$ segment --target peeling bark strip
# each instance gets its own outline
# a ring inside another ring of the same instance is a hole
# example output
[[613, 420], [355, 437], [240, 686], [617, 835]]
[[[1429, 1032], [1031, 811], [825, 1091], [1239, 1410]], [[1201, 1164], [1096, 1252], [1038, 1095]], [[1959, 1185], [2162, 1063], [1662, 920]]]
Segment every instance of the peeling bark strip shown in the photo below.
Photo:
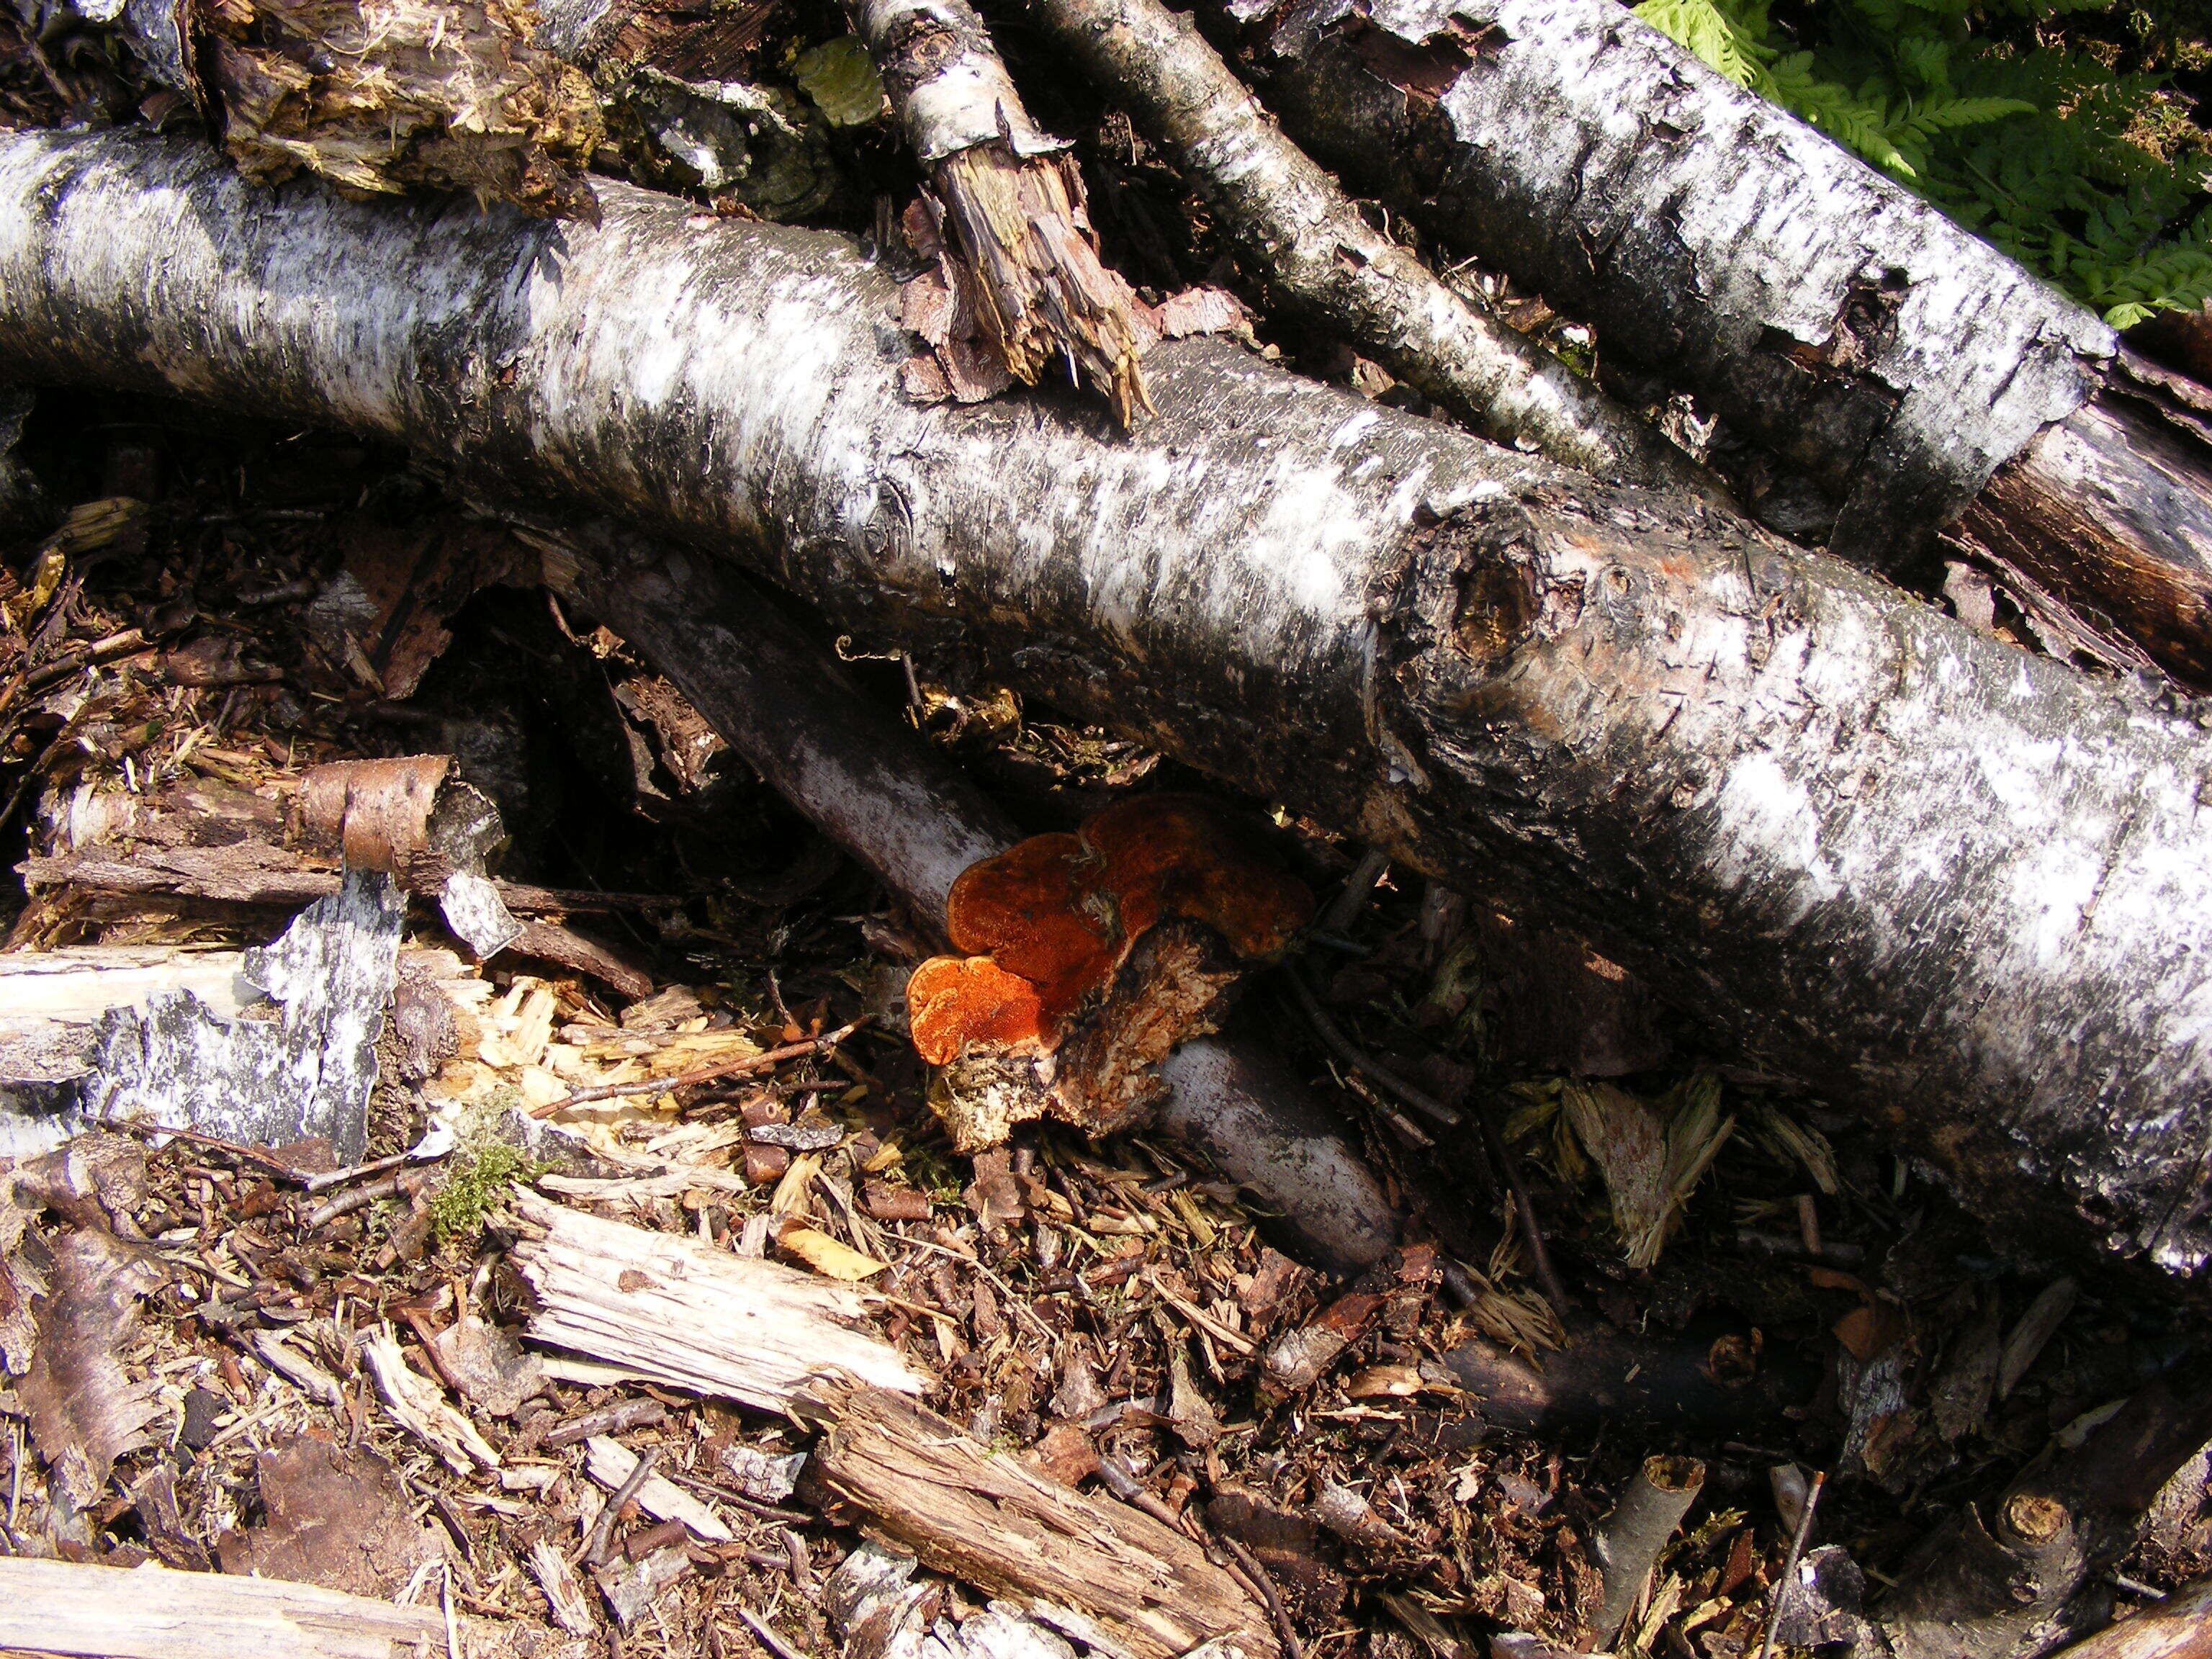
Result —
[[[603, 524], [570, 533], [546, 553], [547, 581], [633, 645], [781, 794], [879, 878], [941, 939], [951, 884], [968, 866], [1017, 842], [1020, 832], [969, 779], [853, 686], [844, 670], [730, 570]], [[1252, 1043], [1231, 1038], [1187, 1042], [1160, 1069], [1170, 1087], [1159, 1119], [1168, 1132], [1198, 1146], [1227, 1176], [1256, 1194], [1324, 1265], [1341, 1271], [1372, 1267], [1395, 1243], [1399, 1219], [1379, 1183], [1300, 1078]]]
[[1064, 1487], [1012, 1456], [994, 1454], [933, 1412], [883, 1390], [846, 1382], [823, 1382], [797, 1401], [797, 1413], [824, 1431], [814, 1459], [818, 1477], [836, 1495], [868, 1511], [882, 1529], [916, 1553], [923, 1561], [1054, 1626], [1071, 1611], [1111, 1641], [1087, 1644], [1137, 1659], [1180, 1659], [1203, 1644], [1222, 1640], [1246, 1659], [1275, 1659], [1282, 1650], [1267, 1616], [1237, 1583], [1188, 1538], [1134, 1508]]
[[736, 552], [870, 637], [993, 652], [1018, 683], [1477, 891], [1519, 883], [1731, 1030], [1770, 1066], [1859, 1105], [1958, 1182], [1964, 1201], [2048, 1247], [2092, 1240], [2193, 1275], [2212, 1254], [2204, 1101], [2212, 1087], [2212, 840], [2200, 799], [2212, 758], [2200, 705], [2172, 706], [1996, 644], [1837, 561], [1792, 553], [1691, 504], [1603, 486], [1273, 369], [1218, 342], [1164, 343], [1153, 359], [1159, 418], [1130, 438], [1051, 398], [918, 408], [898, 392], [893, 286], [840, 238], [693, 216], [683, 204], [610, 185], [600, 228], [260, 194], [200, 149], [137, 135], [27, 133], [0, 137], [0, 375], [158, 388], [447, 451], [481, 477], [568, 494]]
[[[2191, 684], [2212, 685], [2212, 498], [2204, 451], [2163, 426], [2152, 394], [2108, 374], [2119, 342], [2097, 318], [1790, 115], [1717, 75], [1609, 0], [1322, 0], [1287, 11], [1273, 30], [1268, 101], [1303, 143], [1453, 246], [1479, 254], [1601, 329], [1605, 343], [1656, 370], [1819, 481], [1843, 502], [1830, 549], [1885, 572], [1902, 569], [1979, 496], [2021, 536], [2018, 562], [2044, 586], [2118, 623]], [[1229, 0], [1229, 10], [1252, 18], [1272, 9]]]
[[1334, 180], [1282, 134], [1189, 21], [1152, 0], [1032, 0], [1031, 11], [1112, 94], [1127, 101], [1205, 189], [1257, 274], [1293, 307], [1340, 329], [1428, 396], [1498, 441], [1524, 441], [1552, 459], [1603, 478], [1680, 488], [1724, 502], [1726, 491], [1662, 437], [1540, 346], [1437, 279], [1416, 256], [1370, 225]]
[[958, 251], [979, 313], [1010, 374], [1031, 386], [1060, 357], [1107, 398], [1125, 428], [1151, 406], [1139, 362], [1152, 333], [1134, 314], [1138, 301], [1124, 278], [1100, 263], [1079, 173], [1064, 143], [1042, 132], [1030, 120], [981, 20], [966, 0], [854, 0], [848, 9], [914, 149], [934, 184], [950, 242]]

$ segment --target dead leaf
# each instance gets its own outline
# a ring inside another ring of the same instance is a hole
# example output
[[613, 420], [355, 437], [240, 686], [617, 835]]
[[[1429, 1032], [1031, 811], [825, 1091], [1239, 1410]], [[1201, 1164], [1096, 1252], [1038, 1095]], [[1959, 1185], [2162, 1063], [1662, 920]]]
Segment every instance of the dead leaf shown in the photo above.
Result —
[[258, 1456], [256, 1469], [265, 1520], [248, 1532], [227, 1534], [216, 1545], [224, 1572], [312, 1583], [364, 1596], [386, 1598], [404, 1584], [422, 1563], [440, 1558], [442, 1547], [435, 1532], [410, 1518], [412, 1506], [389, 1464], [371, 1451], [349, 1452], [328, 1442], [305, 1435]]
[[144, 1431], [160, 1411], [151, 1381], [133, 1381], [125, 1370], [122, 1352], [138, 1332], [138, 1300], [167, 1280], [165, 1273], [145, 1255], [106, 1232], [79, 1228], [56, 1240], [50, 1292], [36, 1303], [37, 1348], [18, 1389], [36, 1443], [63, 1495], [79, 1510], [89, 1504], [105, 1487], [116, 1458], [149, 1443]]
[[779, 1246], [826, 1277], [850, 1282], [864, 1279], [885, 1269], [887, 1264], [856, 1250], [820, 1231], [798, 1224], [787, 1224], [776, 1234]]

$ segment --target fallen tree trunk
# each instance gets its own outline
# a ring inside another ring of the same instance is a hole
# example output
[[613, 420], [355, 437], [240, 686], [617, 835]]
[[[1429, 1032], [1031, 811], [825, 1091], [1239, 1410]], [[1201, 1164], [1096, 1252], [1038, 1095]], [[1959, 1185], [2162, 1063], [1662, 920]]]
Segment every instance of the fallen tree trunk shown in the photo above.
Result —
[[2199, 947], [2212, 859], [2198, 799], [2212, 750], [2197, 712], [1994, 644], [1840, 563], [1765, 543], [1693, 504], [1605, 487], [1289, 376], [1213, 342], [1164, 343], [1152, 377], [1158, 422], [1111, 443], [1098, 416], [1044, 397], [958, 409], [915, 407], [898, 390], [892, 285], [840, 238], [696, 218], [684, 204], [610, 186], [599, 228], [259, 196], [198, 148], [116, 132], [0, 138], [0, 374], [165, 389], [441, 450], [483, 481], [565, 492], [739, 555], [868, 635], [991, 653], [1023, 685], [1357, 834], [1448, 881], [1539, 891], [1784, 1072], [1860, 1104], [1956, 1180], [1966, 1201], [2043, 1246], [2092, 1241], [2191, 1276], [2212, 1250], [2204, 1206], [2212, 965]]
[[[684, 553], [602, 526], [567, 532], [545, 560], [549, 581], [636, 648], [782, 796], [883, 880], [922, 925], [943, 937], [948, 894], [962, 871], [1020, 840], [1019, 831], [972, 783], [851, 686], [841, 668], [733, 574]], [[1183, 1045], [1161, 1068], [1170, 1088], [1160, 1117], [1170, 1133], [1199, 1146], [1224, 1173], [1256, 1194], [1321, 1262], [1339, 1270], [1371, 1267], [1395, 1242], [1400, 1220], [1374, 1175], [1346, 1143], [1325, 1109], [1284, 1063], [1249, 1042], [1206, 1038]]]
[[[1889, 574], [1911, 570], [1940, 529], [1991, 549], [2076, 607], [2112, 619], [2185, 684], [2212, 687], [2212, 459], [2204, 418], [2139, 370], [2099, 319], [1782, 110], [1720, 76], [1610, 0], [1398, 0], [1357, 9], [1346, 3], [1280, 11], [1263, 53], [1269, 102], [1304, 144], [1454, 249], [1478, 255], [1600, 329], [1602, 344], [1652, 368], [1817, 481], [1838, 503], [1830, 550]], [[1276, 9], [1227, 0], [1229, 12], [1250, 21]]]

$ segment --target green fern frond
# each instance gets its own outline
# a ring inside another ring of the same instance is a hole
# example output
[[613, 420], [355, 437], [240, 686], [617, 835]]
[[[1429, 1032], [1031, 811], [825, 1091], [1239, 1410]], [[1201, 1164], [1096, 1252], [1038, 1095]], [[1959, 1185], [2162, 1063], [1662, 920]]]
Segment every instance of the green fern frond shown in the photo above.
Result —
[[1995, 18], [2040, 26], [2071, 15], [2107, 9], [2113, 0], [1826, 0], [1811, 14], [1824, 21], [1821, 38], [1796, 40], [1769, 18], [1767, 0], [1644, 0], [1637, 13], [1730, 80], [1757, 91], [1924, 197], [1965, 226], [2123, 326], [2159, 308], [2203, 304], [2212, 283], [2212, 134], [2192, 122], [2188, 106], [2159, 76], [2116, 73], [2092, 55], [2051, 43], [2064, 37], [2038, 26], [2032, 39], [2008, 45], [1984, 33]]

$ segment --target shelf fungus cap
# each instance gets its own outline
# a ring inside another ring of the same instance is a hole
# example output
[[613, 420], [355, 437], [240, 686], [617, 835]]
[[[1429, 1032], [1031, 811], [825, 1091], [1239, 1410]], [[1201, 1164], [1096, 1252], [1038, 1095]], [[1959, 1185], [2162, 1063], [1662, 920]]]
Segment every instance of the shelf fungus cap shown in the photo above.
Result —
[[1089, 819], [1079, 833], [1039, 836], [969, 867], [954, 884], [948, 900], [948, 933], [963, 956], [933, 958], [915, 972], [907, 996], [916, 1050], [943, 1070], [931, 1098], [963, 1152], [998, 1144], [1015, 1122], [1049, 1114], [1097, 1135], [1139, 1125], [1165, 1091], [1156, 1067], [1180, 1042], [1217, 1029], [1230, 990], [1253, 962], [1279, 954], [1312, 914], [1311, 894], [1194, 797], [1154, 794], [1120, 804]]
[[1112, 974], [1121, 945], [1109, 900], [1097, 888], [1097, 860], [1074, 834], [1037, 836], [970, 866], [956, 879], [947, 900], [947, 929], [955, 948], [972, 957], [988, 956], [999, 967], [1030, 981], [1048, 1020], [1057, 1021]]
[[1196, 797], [1163, 794], [1133, 798], [1107, 808], [1085, 823], [1079, 837], [1096, 859], [1099, 884], [1113, 895], [1122, 933], [1132, 941], [1164, 917], [1176, 916], [1210, 926], [1243, 959], [1264, 960], [1279, 954], [1314, 914], [1310, 890]]
[[925, 1060], [938, 1066], [951, 1064], [970, 1046], [996, 1054], [1036, 1053], [1049, 1046], [1048, 1028], [1035, 985], [983, 957], [939, 957], [924, 961], [909, 977], [907, 992], [909, 1024], [915, 1047]]

